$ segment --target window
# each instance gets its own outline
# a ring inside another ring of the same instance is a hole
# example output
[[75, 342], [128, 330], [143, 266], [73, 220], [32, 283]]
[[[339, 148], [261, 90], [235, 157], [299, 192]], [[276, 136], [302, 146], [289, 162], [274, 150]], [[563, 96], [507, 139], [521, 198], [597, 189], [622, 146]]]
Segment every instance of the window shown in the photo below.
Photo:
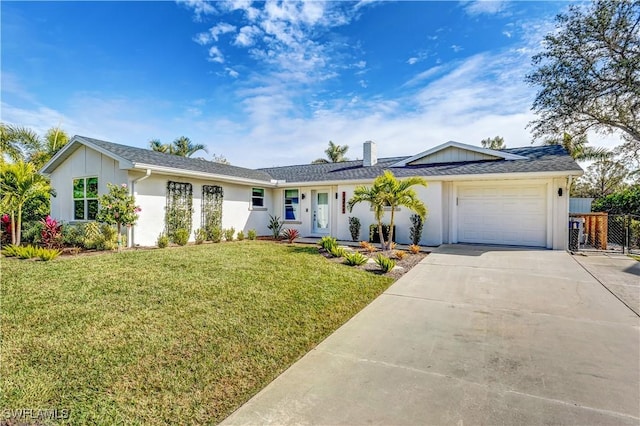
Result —
[[264, 189], [262, 188], [252, 188], [252, 192], [251, 207], [256, 207], [260, 208], [264, 207]]
[[284, 192], [284, 220], [289, 221], [294, 221], [299, 219], [299, 189], [285, 189]]
[[73, 180], [74, 220], [95, 220], [98, 212], [98, 177], [89, 177], [87, 178], [77, 178]]

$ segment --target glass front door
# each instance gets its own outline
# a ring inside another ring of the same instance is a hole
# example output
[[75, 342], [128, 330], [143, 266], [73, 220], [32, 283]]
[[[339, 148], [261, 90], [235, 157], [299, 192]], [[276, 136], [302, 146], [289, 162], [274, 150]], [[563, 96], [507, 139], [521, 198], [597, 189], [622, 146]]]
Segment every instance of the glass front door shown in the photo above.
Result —
[[321, 192], [319, 191], [315, 193], [313, 211], [313, 224], [314, 222], [313, 231], [314, 233], [323, 234], [329, 234], [329, 220], [330, 216], [329, 207], [329, 192]]

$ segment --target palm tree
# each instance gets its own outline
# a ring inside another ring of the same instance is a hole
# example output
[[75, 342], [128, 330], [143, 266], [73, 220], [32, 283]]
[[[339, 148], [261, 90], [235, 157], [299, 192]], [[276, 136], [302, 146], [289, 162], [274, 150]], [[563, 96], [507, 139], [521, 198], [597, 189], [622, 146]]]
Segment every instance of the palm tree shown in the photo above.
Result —
[[0, 192], [2, 196], [0, 204], [10, 212], [12, 229], [12, 243], [18, 245], [21, 243], [21, 234], [23, 206], [30, 200], [41, 196], [50, 194], [51, 188], [48, 182], [42, 175], [38, 174], [35, 166], [31, 163], [20, 161], [10, 164], [8, 163], [0, 164]]
[[159, 139], [154, 139], [149, 142], [149, 146], [153, 151], [186, 157], [189, 157], [199, 150], [207, 151], [205, 146], [201, 144], [193, 144], [189, 138], [184, 136], [175, 139], [172, 144], [163, 144]]
[[343, 146], [335, 144], [331, 141], [329, 141], [329, 146], [324, 152], [326, 153], [328, 160], [323, 158], [319, 158], [313, 161], [312, 164], [320, 164], [331, 163], [344, 162], [349, 160], [343, 155], [349, 150], [348, 144]]
[[24, 160], [26, 151], [37, 149], [40, 145], [40, 140], [37, 134], [32, 130], [25, 127], [12, 125], [3, 123], [0, 123], [0, 160], [4, 161], [5, 155], [14, 161]]
[[547, 146], [554, 145], [560, 145], [577, 161], [595, 161], [608, 159], [613, 155], [606, 148], [598, 148], [587, 146], [588, 140], [585, 135], [581, 135], [575, 137], [564, 131], [562, 138], [553, 138], [547, 139], [542, 143]]
[[[360, 186], [355, 189], [353, 197], [349, 200], [348, 205], [349, 210], [352, 211], [354, 205], [360, 202], [368, 202], [374, 210], [374, 216], [377, 222], [379, 234], [383, 250], [390, 250], [393, 239], [393, 230], [395, 215], [395, 211], [398, 207], [403, 206], [416, 213], [424, 220], [427, 213], [427, 209], [423, 202], [419, 199], [415, 191], [412, 187], [416, 185], [427, 186], [426, 180], [421, 177], [409, 177], [399, 181], [390, 170], [385, 170], [383, 174], [379, 176], [375, 179], [371, 188]], [[388, 241], [384, 242], [384, 237], [382, 231], [382, 219], [384, 215], [385, 208], [389, 208], [391, 212]]]
[[36, 149], [31, 152], [29, 156], [29, 161], [35, 164], [38, 169], [48, 161], [61, 149], [69, 142], [69, 138], [66, 132], [64, 131], [59, 127], [52, 128], [48, 130], [43, 140]]

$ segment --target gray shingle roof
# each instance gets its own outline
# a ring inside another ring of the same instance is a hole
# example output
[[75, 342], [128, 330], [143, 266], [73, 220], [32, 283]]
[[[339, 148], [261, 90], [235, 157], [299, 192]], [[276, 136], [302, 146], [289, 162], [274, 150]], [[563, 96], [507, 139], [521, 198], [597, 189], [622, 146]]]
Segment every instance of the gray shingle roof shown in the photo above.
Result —
[[547, 172], [564, 171], [574, 171], [582, 174], [582, 169], [562, 147], [557, 146], [536, 146], [505, 149], [506, 152], [527, 157], [527, 160], [502, 160], [476, 161], [420, 165], [400, 167], [390, 167], [394, 164], [409, 157], [380, 158], [375, 166], [363, 168], [361, 160], [338, 163], [298, 165], [258, 169], [269, 174], [275, 179], [294, 182], [335, 181], [373, 179], [381, 174], [384, 170], [389, 169], [398, 177], [416, 176], [440, 176], [486, 174]]
[[269, 182], [272, 178], [267, 172], [217, 163], [201, 159], [184, 157], [162, 153], [146, 149], [128, 146], [100, 140], [82, 136], [77, 136], [78, 139], [84, 140], [100, 147], [120, 157], [133, 163], [144, 164], [162, 167], [166, 167], [191, 171], [207, 173]]

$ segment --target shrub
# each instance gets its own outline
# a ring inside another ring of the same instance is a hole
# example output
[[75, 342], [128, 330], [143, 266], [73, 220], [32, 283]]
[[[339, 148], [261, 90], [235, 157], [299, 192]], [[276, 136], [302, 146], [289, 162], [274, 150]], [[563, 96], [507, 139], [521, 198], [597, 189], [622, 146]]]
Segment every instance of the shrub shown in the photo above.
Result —
[[209, 240], [215, 243], [217, 243], [221, 242], [223, 234], [223, 230], [220, 228], [213, 228], [207, 231], [207, 235]]
[[394, 253], [395, 257], [399, 260], [401, 260], [406, 256], [407, 252], [400, 250], [396, 250]]
[[377, 248], [372, 244], [366, 241], [361, 241], [360, 244], [361, 247], [365, 250], [370, 253], [377, 251]]
[[16, 254], [17, 257], [21, 259], [29, 259], [37, 257], [38, 253], [38, 248], [34, 246], [30, 245], [26, 245], [28, 246], [21, 246], [17, 247]]
[[62, 228], [62, 239], [63, 245], [67, 246], [76, 247], [82, 247], [84, 242], [85, 228], [84, 224], [65, 224]]
[[47, 215], [46, 218], [41, 220], [42, 229], [40, 235], [40, 241], [42, 245], [46, 248], [57, 248], [61, 247], [63, 242], [62, 227], [56, 220]]
[[410, 218], [412, 224], [410, 228], [410, 234], [411, 240], [414, 245], [418, 245], [421, 239], [424, 222], [421, 216], [416, 214], [412, 214]]
[[4, 246], [1, 252], [3, 256], [8, 257], [16, 257], [20, 247], [12, 244], [9, 244]]
[[233, 241], [235, 232], [235, 230], [232, 226], [231, 228], [223, 230], [224, 237], [226, 241]]
[[344, 248], [336, 245], [331, 247], [328, 251], [331, 255], [333, 257], [339, 258], [345, 256], [346, 252]]
[[416, 254], [420, 253], [421, 249], [419, 245], [413, 244], [409, 246], [409, 249], [412, 254]]
[[204, 229], [200, 228], [193, 232], [195, 233], [194, 234], [195, 244], [198, 245], [202, 244], [206, 239], [206, 233]]
[[238, 241], [241, 241], [245, 239], [244, 233], [241, 229], [237, 234], [236, 237]]
[[175, 243], [178, 245], [183, 246], [187, 244], [189, 237], [189, 232], [188, 230], [183, 228], [179, 228], [174, 232], [173, 241]]
[[352, 239], [352, 241], [358, 241], [360, 235], [361, 225], [359, 218], [355, 217], [350, 217], [348, 218], [349, 224], [349, 229]]
[[322, 237], [319, 243], [320, 246], [327, 251], [330, 251], [330, 249], [337, 246], [337, 239], [333, 237], [329, 236], [325, 236], [326, 237]]
[[[378, 233], [378, 224], [371, 224], [369, 230], [369, 242], [374, 243], [381, 243]], [[386, 242], [388, 238], [390, 227], [386, 224], [382, 224], [382, 228], [383, 236]], [[395, 224], [394, 226], [394, 230], [393, 234], [396, 239]]]
[[293, 243], [294, 240], [299, 237], [299, 231], [296, 229], [285, 229], [282, 234], [285, 239], [287, 239], [289, 243]]
[[21, 239], [22, 243], [40, 244], [41, 240], [41, 234], [43, 226], [41, 221], [32, 222], [23, 224], [23, 230]]
[[40, 248], [38, 249], [37, 250], [37, 256], [43, 261], [49, 261], [54, 259], [58, 257], [61, 253], [61, 251], [57, 249], [49, 248]]
[[257, 238], [257, 233], [255, 229], [249, 229], [247, 235], [249, 240], [256, 240]]
[[169, 238], [165, 233], [161, 233], [158, 238], [157, 241], [157, 246], [160, 248], [164, 248], [168, 247], [169, 243]]
[[386, 273], [390, 271], [395, 267], [396, 263], [395, 261], [379, 253], [375, 260], [376, 263], [384, 273]]
[[282, 229], [284, 222], [279, 219], [281, 218], [278, 217], [269, 215], [269, 222], [268, 229], [272, 230], [272, 235], [275, 240], [279, 239]]
[[353, 252], [351, 253], [345, 253], [344, 256], [344, 263], [351, 266], [357, 266], [365, 264], [368, 260], [368, 258], [360, 253], [358, 252]]
[[88, 249], [105, 250], [115, 250], [118, 246], [117, 230], [108, 224], [99, 224], [95, 222], [90, 222], [84, 226], [84, 233], [83, 246]]

